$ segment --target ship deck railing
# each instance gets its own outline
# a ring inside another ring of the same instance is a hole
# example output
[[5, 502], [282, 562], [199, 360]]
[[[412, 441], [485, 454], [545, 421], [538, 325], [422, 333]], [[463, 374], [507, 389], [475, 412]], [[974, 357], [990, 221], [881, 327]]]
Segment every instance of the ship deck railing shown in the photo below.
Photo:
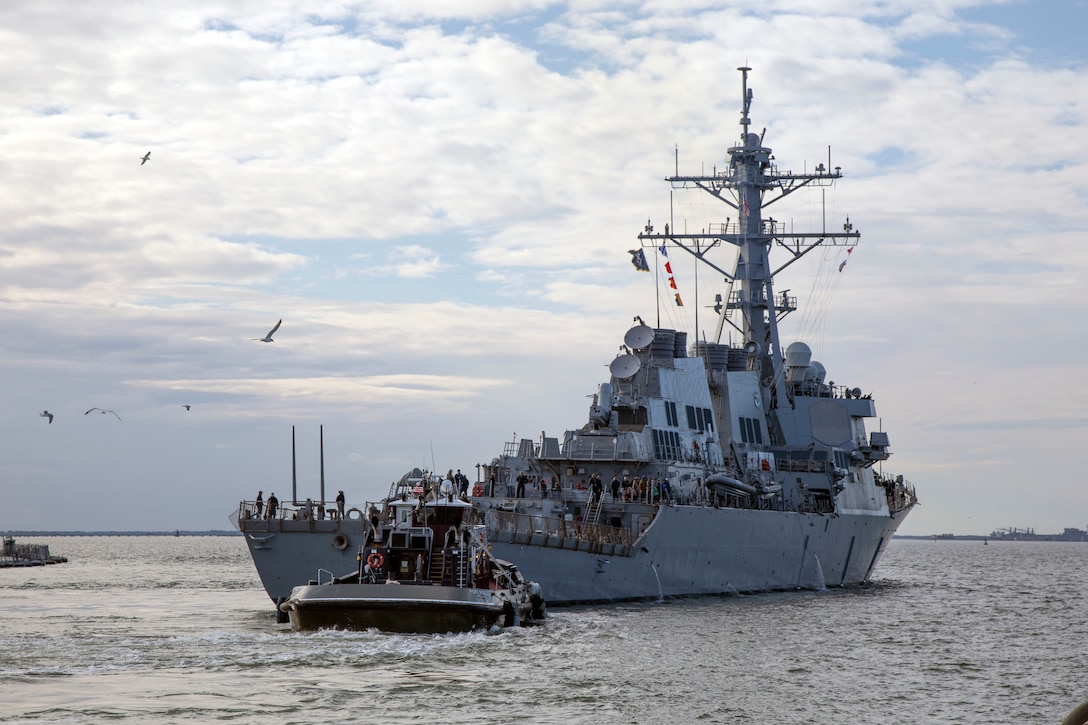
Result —
[[[288, 530], [297, 531], [306, 530], [339, 531], [342, 519], [334, 502], [316, 502], [295, 504], [291, 502], [282, 503], [278, 506], [274, 516], [270, 516], [266, 501], [258, 514], [255, 501], [240, 501], [237, 518], [241, 531], [257, 531]], [[360, 509], [348, 507], [345, 511], [345, 518], [367, 518]], [[353, 511], [360, 512], [356, 516]]]
[[776, 456], [774, 462], [774, 468], [779, 471], [785, 472], [804, 473], [827, 473], [834, 468], [833, 464], [827, 461], [823, 461], [800, 459], [794, 459]]
[[586, 550], [601, 553], [621, 555], [628, 554], [636, 537], [626, 528], [613, 526], [609, 524], [591, 523], [556, 517], [547, 517], [536, 514], [494, 509], [489, 512], [491, 524], [488, 531], [488, 538], [494, 541], [537, 545], [548, 547]]
[[[490, 495], [487, 485], [483, 485], [483, 497], [502, 501], [509, 505], [517, 505], [518, 503], [551, 501], [563, 503], [585, 504], [594, 507], [598, 504], [592, 497], [592, 490], [588, 487], [584, 489], [573, 486], [558, 488], [553, 485], [545, 496], [537, 489], [526, 489], [525, 495], [517, 497], [515, 485], [495, 484], [493, 495]], [[709, 495], [701, 487], [686, 493], [675, 492], [665, 495], [658, 494], [652, 501], [650, 494], [640, 496], [633, 494], [626, 498], [622, 493], [619, 498], [613, 499], [607, 486], [601, 496], [601, 504], [665, 504], [676, 503], [682, 505], [702, 505], [710, 500]]]
[[652, 460], [651, 452], [639, 442], [614, 436], [580, 436], [563, 442], [560, 447], [552, 448], [540, 445], [533, 452], [535, 458], [542, 460], [569, 461], [617, 461], [644, 462]]
[[889, 512], [894, 515], [911, 508], [918, 503], [916, 491], [912, 483], [899, 477], [891, 477], [878, 474], [874, 478], [874, 482], [885, 489], [888, 501]]
[[[765, 496], [740, 493], [711, 493], [702, 485], [682, 491], [674, 491], [667, 495], [655, 497], [652, 501], [649, 496], [640, 497], [636, 495], [613, 499], [607, 488], [602, 494], [600, 502], [606, 513], [609, 505], [640, 505], [651, 506], [662, 505], [701, 506], [762, 510], [795, 510], [806, 512], [804, 503], [793, 509], [779, 496]], [[484, 497], [496, 500], [495, 508], [520, 511], [527, 506], [548, 501], [566, 504], [585, 504], [587, 512], [597, 507], [597, 502], [592, 499], [592, 490], [574, 487], [552, 488], [544, 498], [538, 490], [527, 490], [523, 497], [514, 496], [514, 486], [495, 484], [494, 496], [488, 496], [489, 490], [484, 485]], [[586, 519], [592, 519], [587, 513]]]

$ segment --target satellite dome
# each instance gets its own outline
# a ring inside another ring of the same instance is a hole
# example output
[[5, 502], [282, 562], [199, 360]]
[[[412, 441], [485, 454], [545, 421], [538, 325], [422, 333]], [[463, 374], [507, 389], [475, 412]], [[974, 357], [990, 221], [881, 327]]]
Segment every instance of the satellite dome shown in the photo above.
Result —
[[798, 341], [792, 343], [787, 347], [785, 355], [785, 364], [789, 367], [807, 367], [811, 362], [811, 350], [807, 344], [803, 342]]

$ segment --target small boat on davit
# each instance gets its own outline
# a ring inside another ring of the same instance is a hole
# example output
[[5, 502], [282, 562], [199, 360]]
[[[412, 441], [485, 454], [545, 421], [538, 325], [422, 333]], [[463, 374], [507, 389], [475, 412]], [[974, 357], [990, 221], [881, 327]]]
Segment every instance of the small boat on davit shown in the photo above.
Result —
[[423, 495], [409, 495], [410, 490], [424, 491], [417, 478], [416, 485], [387, 502], [384, 522], [376, 509], [372, 510], [367, 542], [358, 549], [357, 570], [339, 577], [318, 569], [319, 580], [295, 587], [280, 607], [295, 630], [338, 629], [357, 630], [374, 629], [402, 633], [443, 633], [525, 625], [546, 617], [544, 600], [538, 584], [526, 581], [513, 563], [492, 557], [483, 525], [464, 525], [470, 514], [471, 505], [451, 496], [429, 500]]

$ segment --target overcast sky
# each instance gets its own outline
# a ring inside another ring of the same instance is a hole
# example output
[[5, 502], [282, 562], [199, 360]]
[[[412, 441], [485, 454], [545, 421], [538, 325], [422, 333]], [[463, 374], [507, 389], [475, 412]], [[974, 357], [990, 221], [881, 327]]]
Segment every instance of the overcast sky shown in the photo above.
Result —
[[[783, 323], [783, 341], [806, 340], [832, 380], [872, 393], [894, 453], [883, 469], [912, 480], [922, 501], [900, 533], [981, 533], [1016, 525], [1047, 533], [1088, 525], [1088, 495], [1079, 451], [1088, 433], [1086, 290], [1088, 207], [1088, 73], [1082, 34], [1088, 23], [1086, 3], [987, 2], [983, 0], [658, 1], [422, 0], [93, 3], [43, 0], [0, 5], [0, 530], [227, 529], [227, 514], [259, 490], [290, 498], [292, 425], [297, 427], [300, 495], [318, 496], [318, 429], [323, 423], [327, 498], [344, 488], [350, 504], [377, 498], [412, 465], [474, 471], [513, 439], [579, 428], [634, 315], [658, 319], [653, 276], [635, 272], [627, 254], [647, 220], [695, 229], [724, 220], [730, 210], [707, 197], [670, 195], [666, 174], [710, 172], [739, 136], [740, 65], [751, 66], [752, 120], [781, 169], [810, 170], [830, 155], [845, 177], [825, 194], [803, 192], [772, 208], [774, 217], [803, 229], [840, 228], [847, 216], [863, 236], [840, 274], [841, 248], [812, 253], [777, 280], [802, 307]], [[661, 325], [713, 335], [710, 305], [721, 281], [679, 261], [673, 264], [685, 307], [661, 306]], [[282, 318], [274, 343], [254, 342]]]

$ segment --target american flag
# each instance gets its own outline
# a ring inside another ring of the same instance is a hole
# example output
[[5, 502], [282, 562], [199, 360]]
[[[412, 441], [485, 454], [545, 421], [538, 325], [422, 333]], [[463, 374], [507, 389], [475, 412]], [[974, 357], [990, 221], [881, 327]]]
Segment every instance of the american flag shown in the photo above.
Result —
[[742, 203], [744, 216], [747, 217], [750, 215], [750, 209], [747, 197], [744, 197]]

